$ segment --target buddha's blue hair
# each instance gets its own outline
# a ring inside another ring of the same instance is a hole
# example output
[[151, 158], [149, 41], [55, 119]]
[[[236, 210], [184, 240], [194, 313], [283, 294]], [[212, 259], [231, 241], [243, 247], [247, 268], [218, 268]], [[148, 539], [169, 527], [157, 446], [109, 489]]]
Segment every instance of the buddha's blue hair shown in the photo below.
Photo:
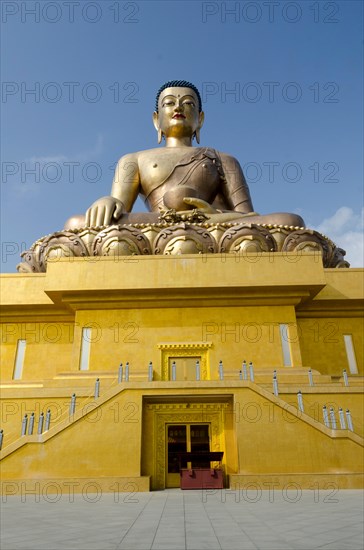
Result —
[[195, 85], [190, 82], [183, 80], [173, 80], [167, 82], [160, 87], [157, 93], [156, 100], [155, 109], [157, 113], [158, 111], [158, 103], [160, 95], [164, 89], [171, 87], [184, 87], [192, 89], [195, 93], [198, 99], [199, 108], [199, 112], [203, 111], [202, 110], [202, 103], [200, 94], [198, 90]]

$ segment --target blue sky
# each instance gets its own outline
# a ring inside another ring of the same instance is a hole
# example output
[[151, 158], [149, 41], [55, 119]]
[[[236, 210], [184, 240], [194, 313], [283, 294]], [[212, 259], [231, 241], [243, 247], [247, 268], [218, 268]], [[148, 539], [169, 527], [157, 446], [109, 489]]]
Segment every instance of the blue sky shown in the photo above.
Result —
[[[362, 67], [363, 5], [360, 1], [237, 2], [157, 1], [11, 1], [1, 2], [1, 66], [2, 88], [1, 108], [2, 206], [1, 236], [2, 244], [2, 272], [14, 272], [20, 253], [40, 237], [62, 228], [65, 220], [74, 213], [84, 213], [93, 201], [110, 193], [114, 165], [123, 154], [157, 146], [156, 135], [151, 119], [157, 88], [168, 79], [191, 80], [201, 90], [206, 118], [201, 134], [201, 144], [232, 154], [240, 160], [250, 187], [255, 210], [261, 213], [284, 211], [300, 213], [309, 227], [321, 230], [347, 251], [347, 258], [354, 267], [363, 265], [362, 223], [363, 201], [363, 71]], [[142, 210], [139, 200], [133, 210]]]

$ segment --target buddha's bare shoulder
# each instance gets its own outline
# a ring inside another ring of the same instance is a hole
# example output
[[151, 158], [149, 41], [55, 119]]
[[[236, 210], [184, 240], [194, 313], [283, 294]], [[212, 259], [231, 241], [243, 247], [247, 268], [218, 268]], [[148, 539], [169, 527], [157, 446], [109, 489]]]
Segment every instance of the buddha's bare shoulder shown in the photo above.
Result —
[[143, 150], [124, 154], [118, 161], [119, 166], [124, 166], [128, 164], [133, 163], [137, 164], [138, 166], [142, 166], [143, 164], [148, 163], [153, 159], [163, 157], [167, 157], [171, 154], [171, 150], [166, 148], [153, 148], [151, 149]]
[[219, 155], [221, 159], [224, 163], [230, 163], [228, 164], [235, 163], [239, 163], [239, 162], [235, 157], [230, 154], [223, 152], [218, 152]]
[[[124, 164], [132, 162], [138, 163], [139, 165], [148, 162], [152, 159], [161, 158], [169, 159], [171, 157], [177, 159], [185, 154], [190, 150], [206, 149], [206, 147], [180, 147], [175, 148], [169, 147], [160, 147], [158, 148], [153, 148], [130, 153], [125, 154], [120, 158], [119, 163]], [[220, 152], [211, 147], [207, 147], [209, 149], [215, 150], [224, 165], [230, 165], [239, 164], [237, 159], [228, 153]]]

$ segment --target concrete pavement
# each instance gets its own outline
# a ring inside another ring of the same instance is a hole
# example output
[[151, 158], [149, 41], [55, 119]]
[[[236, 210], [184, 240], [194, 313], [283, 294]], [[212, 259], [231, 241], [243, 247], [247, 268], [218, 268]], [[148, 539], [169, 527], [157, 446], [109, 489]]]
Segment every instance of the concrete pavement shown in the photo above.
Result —
[[257, 486], [243, 492], [202, 490], [184, 491], [177, 489], [146, 493], [87, 493], [83, 495], [31, 494], [20, 496], [3, 496], [1, 508], [1, 550], [117, 550], [243, 550], [261, 549], [266, 550], [307, 550], [314, 549], [337, 550], [360, 549], [364, 548], [363, 527], [363, 492], [358, 490], [339, 490], [321, 491], [316, 488], [301, 491], [298, 487], [291, 490], [260, 490]]

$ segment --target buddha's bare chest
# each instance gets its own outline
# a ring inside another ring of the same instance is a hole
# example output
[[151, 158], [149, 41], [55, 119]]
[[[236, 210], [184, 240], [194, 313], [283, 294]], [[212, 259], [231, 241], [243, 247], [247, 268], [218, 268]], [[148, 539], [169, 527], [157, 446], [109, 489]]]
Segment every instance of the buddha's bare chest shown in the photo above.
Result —
[[158, 184], [165, 180], [173, 170], [176, 165], [182, 160], [188, 150], [184, 149], [179, 150], [170, 148], [171, 149], [157, 149], [153, 151], [144, 153], [139, 159], [139, 170], [141, 182], [152, 185], [154, 188], [154, 184]]
[[[140, 179], [143, 190], [146, 194], [166, 180], [180, 162], [185, 162], [189, 155], [193, 156], [199, 153], [199, 148], [166, 148], [164, 149], [157, 149], [143, 152], [139, 158], [139, 169]], [[213, 172], [213, 180], [218, 178], [217, 170], [215, 164], [215, 159], [205, 158], [201, 164], [200, 169], [196, 171], [193, 179], [201, 179], [200, 171], [208, 173], [211, 178]]]

